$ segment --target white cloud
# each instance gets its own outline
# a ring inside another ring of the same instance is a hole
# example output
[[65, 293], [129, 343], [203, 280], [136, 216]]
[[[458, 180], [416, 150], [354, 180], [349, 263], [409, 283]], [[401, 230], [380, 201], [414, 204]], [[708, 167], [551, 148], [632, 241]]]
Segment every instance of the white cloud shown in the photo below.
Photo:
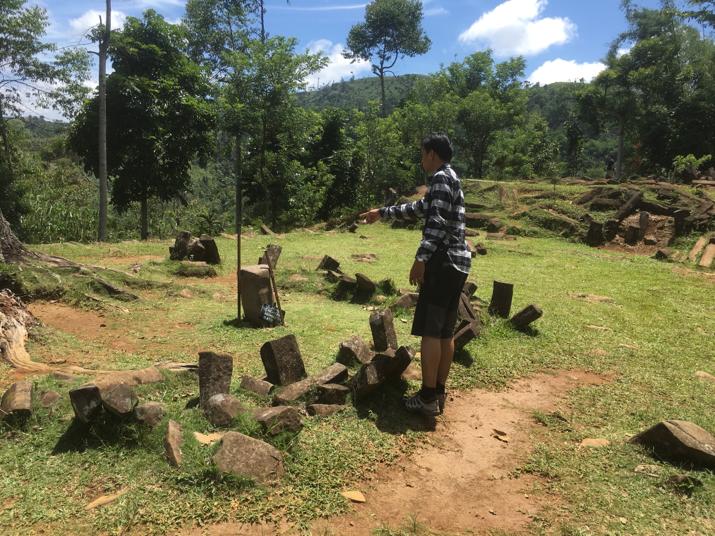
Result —
[[558, 17], [539, 18], [548, 4], [548, 0], [507, 0], [483, 15], [458, 37], [462, 43], [482, 42], [487, 44], [498, 56], [521, 55], [536, 55], [552, 46], [568, 43], [576, 34], [577, 27], [570, 19]]
[[300, 11], [313, 11], [317, 12], [332, 11], [341, 11], [356, 10], [365, 8], [367, 5], [365, 2], [360, 4], [340, 5], [310, 6], [286, 5], [267, 5], [266, 9], [270, 11], [273, 10]]
[[321, 39], [309, 43], [307, 48], [312, 53], [321, 53], [328, 58], [329, 64], [319, 72], [308, 77], [307, 82], [309, 88], [315, 88], [344, 79], [371, 71], [371, 65], [369, 61], [360, 60], [354, 63], [347, 59], [343, 56], [344, 46], [326, 39]]
[[535, 70], [528, 78], [529, 82], [536, 84], [546, 85], [556, 82], [576, 82], [582, 79], [588, 82], [592, 81], [596, 76], [606, 68], [604, 64], [599, 62], [591, 63], [581, 63], [571, 60], [559, 59], [547, 61]]
[[429, 8], [424, 10], [424, 16], [427, 17], [446, 15], [448, 15], [449, 11], [443, 7], [436, 7], [434, 8]]
[[627, 54], [629, 54], [632, 48], [633, 47], [630, 46], [626, 47], [621, 47], [617, 49], [616, 53], [616, 57], [619, 58]]
[[[100, 16], [104, 22], [106, 12], [95, 10], [89, 10], [78, 17], [69, 21], [69, 25], [74, 32], [81, 32], [85, 33], [91, 28], [99, 24]], [[123, 26], [127, 16], [121, 11], [113, 10], [111, 20], [112, 29], [119, 29]]]

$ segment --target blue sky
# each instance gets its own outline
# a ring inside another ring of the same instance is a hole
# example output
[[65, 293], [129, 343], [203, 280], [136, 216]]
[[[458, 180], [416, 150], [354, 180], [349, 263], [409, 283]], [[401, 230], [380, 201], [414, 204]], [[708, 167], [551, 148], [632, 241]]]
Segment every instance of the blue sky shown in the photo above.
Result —
[[[432, 48], [426, 55], [401, 61], [394, 70], [399, 74], [435, 72], [443, 64], [462, 59], [475, 51], [492, 48], [498, 60], [519, 54], [527, 59], [527, 80], [543, 83], [594, 77], [602, 67], [600, 63], [607, 51], [610, 43], [626, 26], [620, 7], [620, 0], [424, 0], [424, 27], [432, 42]], [[350, 64], [341, 54], [350, 27], [363, 19], [365, 1], [354, 0], [267, 0], [266, 26], [270, 34], [297, 37], [300, 49], [320, 50], [332, 61], [325, 70], [308, 81], [311, 88], [344, 78], [370, 76], [368, 64]], [[104, 10], [104, 0], [29, 0], [47, 9], [51, 22], [48, 38], [62, 46], [86, 42], [83, 37], [89, 27], [97, 23], [99, 14]], [[170, 21], [179, 21], [184, 13], [185, 0], [113, 0], [114, 25], [120, 25], [126, 16], [139, 16], [146, 8], [153, 8]], [[654, 7], [658, 5], [658, 0], [639, 0], [639, 6]]]

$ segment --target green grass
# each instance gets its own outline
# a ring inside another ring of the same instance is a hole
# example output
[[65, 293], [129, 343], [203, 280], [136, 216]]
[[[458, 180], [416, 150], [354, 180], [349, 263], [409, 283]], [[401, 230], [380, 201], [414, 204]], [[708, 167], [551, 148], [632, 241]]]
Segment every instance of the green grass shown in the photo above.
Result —
[[[682, 417], [715, 432], [714, 387], [694, 379], [696, 369], [715, 373], [715, 362], [708, 339], [715, 331], [715, 308], [712, 277], [677, 270], [675, 265], [546, 238], [521, 238], [515, 242], [485, 242], [490, 254], [476, 258], [471, 277], [479, 283], [478, 296], [488, 301], [493, 279], [515, 283], [514, 311], [534, 302], [545, 310], [532, 336], [515, 332], [503, 321], [489, 321], [482, 337], [470, 344], [453, 369], [452, 387], [500, 389], [511, 380], [544, 369], [584, 369], [614, 374], [611, 384], [574, 391], [563, 413], [566, 420], [537, 415], [545, 434], [523, 470], [542, 475], [545, 489], [558, 493], [560, 500], [534, 523], [533, 530], [572, 534], [714, 533], [715, 477], [710, 473], [691, 473], [705, 483], [689, 499], [672, 492], [663, 483], [676, 469], [652, 460], [645, 452], [626, 443], [626, 438], [661, 419]], [[177, 377], [159, 385], [141, 387], [139, 399], [162, 401], [170, 418], [183, 424], [185, 464], [179, 470], [169, 467], [161, 455], [164, 426], [150, 433], [130, 427], [120, 433], [90, 436], [83, 452], [51, 453], [70, 425], [71, 410], [66, 397], [52, 412], [38, 409], [25, 429], [0, 431], [0, 526], [9, 534], [43, 530], [55, 534], [127, 531], [165, 533], [187, 525], [225, 521], [258, 521], [284, 517], [301, 526], [315, 518], [344, 512], [349, 506], [338, 492], [409, 450], [421, 435], [397, 406], [403, 388], [379, 393], [369, 405], [320, 420], [309, 420], [301, 434], [271, 439], [286, 455], [287, 476], [278, 488], [266, 489], [215, 474], [209, 461], [215, 448], [195, 443], [191, 432], [212, 430], [198, 410], [184, 410], [184, 403], [199, 392], [195, 379]], [[128, 349], [113, 348], [104, 340], [90, 340], [44, 328], [30, 341], [29, 352], [39, 360], [55, 355], [75, 356], [86, 366], [139, 367], [162, 360], [195, 361], [198, 349], [220, 350], [235, 355], [235, 382], [243, 374], [262, 375], [259, 348], [265, 341], [291, 332], [297, 336], [309, 374], [333, 363], [339, 342], [355, 334], [369, 339], [368, 306], [330, 300], [332, 286], [314, 272], [321, 256], [328, 253], [340, 260], [344, 273], [362, 272], [376, 281], [389, 277], [404, 289], [420, 232], [378, 226], [362, 227], [357, 234], [293, 232], [281, 239], [250, 235], [243, 240], [243, 259], [255, 260], [269, 242], [283, 245], [277, 275], [288, 326], [265, 330], [230, 327], [224, 321], [234, 318], [235, 240], [217, 239], [223, 260], [215, 279], [174, 278], [175, 263], [166, 261], [168, 240], [98, 245], [61, 244], [41, 246], [37, 250], [123, 271], [136, 262], [143, 264], [139, 275], [154, 284], [131, 290], [144, 298], [137, 302], [119, 302], [102, 312], [108, 329], [133, 343]], [[131, 490], [114, 503], [89, 513], [83, 507], [99, 495], [125, 487]], [[401, 344], [418, 344], [409, 333], [411, 314], [405, 311], [395, 319]], [[576, 447], [583, 437], [604, 437], [612, 441], [607, 449], [583, 450]], [[656, 479], [633, 472], [637, 464], [658, 464], [664, 473]], [[69, 388], [47, 377], [36, 379], [36, 390], [54, 389], [64, 392]], [[572, 296], [579, 293], [609, 296], [614, 303], [590, 303]], [[246, 405], [256, 406], [267, 402], [234, 388]], [[376, 253], [376, 263], [359, 263], [350, 257], [359, 253]], [[234, 428], [261, 437], [253, 422], [241, 421]], [[0, 386], [11, 383], [11, 371], [0, 368]], [[394, 529], [397, 535], [418, 530]], [[187, 288], [193, 298], [179, 296]]]

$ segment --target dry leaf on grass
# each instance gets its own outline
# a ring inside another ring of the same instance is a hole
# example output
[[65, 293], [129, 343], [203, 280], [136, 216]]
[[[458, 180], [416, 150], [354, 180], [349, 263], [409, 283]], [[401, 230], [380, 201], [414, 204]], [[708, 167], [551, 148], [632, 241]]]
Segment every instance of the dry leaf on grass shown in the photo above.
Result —
[[210, 445], [222, 439], [224, 434], [223, 433], [219, 433], [203, 434], [198, 432], [194, 432], [194, 436], [196, 440], [200, 443], [204, 445]]
[[341, 492], [341, 495], [347, 499], [353, 502], [360, 503], [365, 503], [366, 499], [363, 493], [359, 491], [354, 490], [352, 491], [347, 491]]
[[108, 504], [113, 502], [128, 492], [130, 488], [123, 488], [116, 493], [107, 495], [104, 495], [99, 497], [85, 506], [85, 510], [91, 510]]

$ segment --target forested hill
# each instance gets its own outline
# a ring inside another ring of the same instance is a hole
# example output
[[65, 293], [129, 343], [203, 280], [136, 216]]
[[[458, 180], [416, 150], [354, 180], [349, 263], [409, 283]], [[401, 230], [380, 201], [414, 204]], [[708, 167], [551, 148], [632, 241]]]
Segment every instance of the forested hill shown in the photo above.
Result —
[[[364, 78], [338, 82], [315, 90], [298, 93], [298, 100], [301, 105], [307, 108], [318, 110], [328, 108], [353, 109], [367, 110], [370, 101], [380, 102], [380, 83], [377, 77]], [[393, 109], [405, 100], [417, 80], [425, 76], [412, 74], [385, 78], [386, 92], [386, 100], [388, 111]]]

